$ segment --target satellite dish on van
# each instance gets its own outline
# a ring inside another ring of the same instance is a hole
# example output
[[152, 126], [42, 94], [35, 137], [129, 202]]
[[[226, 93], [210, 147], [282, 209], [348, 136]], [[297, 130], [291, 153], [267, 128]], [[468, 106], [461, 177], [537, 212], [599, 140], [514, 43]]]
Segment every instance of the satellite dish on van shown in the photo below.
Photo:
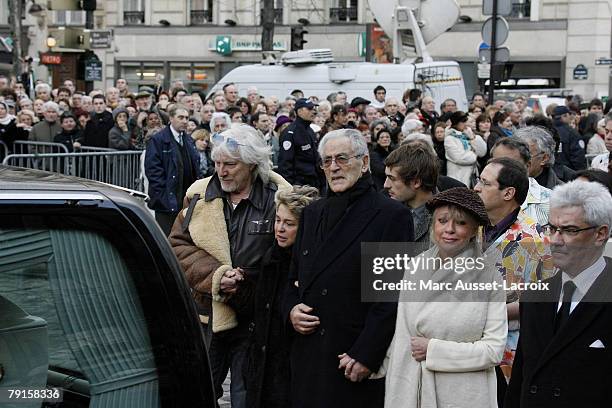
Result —
[[428, 44], [440, 35], [456, 24], [460, 14], [460, 7], [455, 0], [377, 0], [368, 0], [369, 7], [378, 23], [388, 36], [392, 36], [396, 26], [396, 22], [394, 21], [395, 11], [397, 7], [405, 7], [413, 10], [422, 34], [425, 44]]

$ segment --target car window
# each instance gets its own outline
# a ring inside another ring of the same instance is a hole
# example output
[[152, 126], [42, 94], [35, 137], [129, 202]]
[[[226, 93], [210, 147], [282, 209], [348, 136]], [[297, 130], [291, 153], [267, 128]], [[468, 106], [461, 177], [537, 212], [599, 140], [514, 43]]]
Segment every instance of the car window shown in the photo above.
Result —
[[[17, 228], [0, 228], [0, 297], [4, 305], [11, 305], [0, 310], [0, 348], [7, 347], [11, 359], [4, 368], [6, 375], [2, 382], [3, 387], [14, 385], [43, 388], [48, 384], [56, 386], [66, 384], [65, 400], [71, 392], [78, 394], [83, 406], [135, 406], [138, 401], [147, 400], [147, 407], [159, 406], [158, 378], [153, 350], [139, 294], [132, 279], [129, 262], [116, 246], [113, 236], [77, 226], [72, 227], [68, 219], [64, 225], [56, 219], [52, 225], [44, 226], [45, 222], [35, 217]], [[33, 228], [27, 224], [44, 224]]]

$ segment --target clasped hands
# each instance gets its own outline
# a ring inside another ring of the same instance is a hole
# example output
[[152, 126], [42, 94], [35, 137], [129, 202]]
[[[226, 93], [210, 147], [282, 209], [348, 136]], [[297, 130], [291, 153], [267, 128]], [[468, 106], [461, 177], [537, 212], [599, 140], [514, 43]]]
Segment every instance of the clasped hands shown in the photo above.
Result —
[[[320, 321], [318, 317], [312, 314], [313, 308], [305, 304], [301, 303], [295, 306], [294, 306], [290, 313], [290, 321], [295, 331], [303, 335], [307, 335], [315, 332], [320, 323]], [[359, 382], [369, 377], [371, 372], [368, 368], [345, 353], [338, 355], [339, 361], [338, 369], [344, 369], [345, 378], [353, 382]]]
[[236, 292], [238, 287], [239, 283], [244, 280], [244, 270], [238, 267], [233, 269], [227, 270], [223, 275], [220, 282], [220, 291], [227, 294], [232, 294]]

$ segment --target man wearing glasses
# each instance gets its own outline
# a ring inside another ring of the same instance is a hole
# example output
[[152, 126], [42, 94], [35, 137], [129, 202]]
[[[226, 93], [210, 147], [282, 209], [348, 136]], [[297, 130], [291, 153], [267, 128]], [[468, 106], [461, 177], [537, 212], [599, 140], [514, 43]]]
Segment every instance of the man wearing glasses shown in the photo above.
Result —
[[306, 99], [302, 98], [297, 101], [295, 105], [296, 119], [291, 125], [289, 125], [281, 135], [279, 142], [280, 148], [278, 160], [278, 172], [290, 183], [294, 185], [309, 185], [321, 189], [324, 185], [323, 178], [319, 169], [319, 157], [317, 151], [318, 142], [315, 134], [310, 125], [313, 121], [316, 114], [316, 104]]
[[506, 408], [531, 407], [603, 407], [609, 405], [610, 371], [609, 366], [612, 353], [612, 261], [603, 255], [612, 224], [612, 198], [608, 190], [597, 182], [578, 180], [556, 187], [551, 196], [550, 223], [544, 228], [549, 236], [554, 263], [560, 272], [545, 282], [549, 284], [549, 290], [538, 293], [526, 292], [521, 300], [520, 317], [521, 322], [519, 343], [505, 404]]
[[329, 408], [358, 406], [365, 407], [382, 407], [384, 398], [384, 379], [369, 379], [370, 374], [378, 371], [394, 333], [397, 303], [361, 303], [361, 242], [409, 242], [414, 238], [412, 215], [402, 203], [389, 199], [376, 191], [369, 171], [369, 155], [367, 145], [359, 130], [341, 129], [326, 134], [318, 148], [329, 189], [327, 197], [305, 208], [300, 222], [289, 279], [293, 284], [288, 287], [284, 311], [296, 333], [291, 354], [292, 384], [292, 406], [296, 408], [305, 407]]
[[[507, 284], [536, 282], [552, 276], [553, 268], [548, 239], [544, 235], [541, 226], [532, 218], [528, 216], [521, 209], [521, 205], [526, 199], [530, 187], [526, 167], [520, 162], [505, 157], [491, 159], [481, 173], [478, 183], [474, 188], [483, 201], [491, 223], [485, 230], [485, 255], [499, 270]], [[498, 398], [503, 400], [506, 383], [505, 377], [509, 377], [518, 341], [519, 330], [519, 291], [507, 291], [508, 327], [509, 327], [508, 338], [501, 366], [497, 371], [498, 377]]]

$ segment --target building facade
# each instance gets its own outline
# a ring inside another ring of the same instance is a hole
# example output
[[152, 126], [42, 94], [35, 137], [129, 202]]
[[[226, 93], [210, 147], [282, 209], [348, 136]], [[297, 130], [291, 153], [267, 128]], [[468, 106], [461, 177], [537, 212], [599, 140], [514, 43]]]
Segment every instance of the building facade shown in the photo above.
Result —
[[[111, 30], [113, 39], [110, 48], [94, 50], [103, 64], [103, 80], [95, 82], [95, 87], [102, 88], [112, 85], [117, 77], [126, 77], [132, 89], [162, 81], [167, 88], [173, 80], [181, 79], [192, 89], [207, 90], [225, 74], [238, 65], [260, 62], [262, 0], [107, 0], [98, 2], [98, 9], [94, 14], [95, 30]], [[507, 0], [512, 2], [512, 15], [507, 17], [510, 33], [504, 45], [510, 49], [510, 84], [520, 88], [524, 84], [542, 87], [567, 88], [587, 98], [608, 95], [610, 87], [610, 66], [596, 64], [597, 59], [611, 57], [611, 3], [607, 0]], [[275, 50], [278, 56], [290, 48], [290, 27], [308, 22], [305, 48], [331, 48], [336, 61], [363, 61], [365, 33], [375, 21], [366, 0], [275, 0]], [[460, 62], [468, 93], [477, 90], [486, 81], [477, 77], [478, 48], [482, 40], [480, 31], [485, 18], [482, 14], [482, 0], [458, 0], [462, 16], [456, 25], [429, 44], [428, 48], [434, 59], [452, 59]], [[84, 12], [49, 12], [49, 26], [84, 25]], [[216, 51], [216, 42], [225, 37], [231, 45], [231, 54], [225, 55]], [[574, 75], [576, 67], [587, 69], [586, 79], [582, 69], [579, 76]], [[0, 25], [4, 15], [0, 11]]]

